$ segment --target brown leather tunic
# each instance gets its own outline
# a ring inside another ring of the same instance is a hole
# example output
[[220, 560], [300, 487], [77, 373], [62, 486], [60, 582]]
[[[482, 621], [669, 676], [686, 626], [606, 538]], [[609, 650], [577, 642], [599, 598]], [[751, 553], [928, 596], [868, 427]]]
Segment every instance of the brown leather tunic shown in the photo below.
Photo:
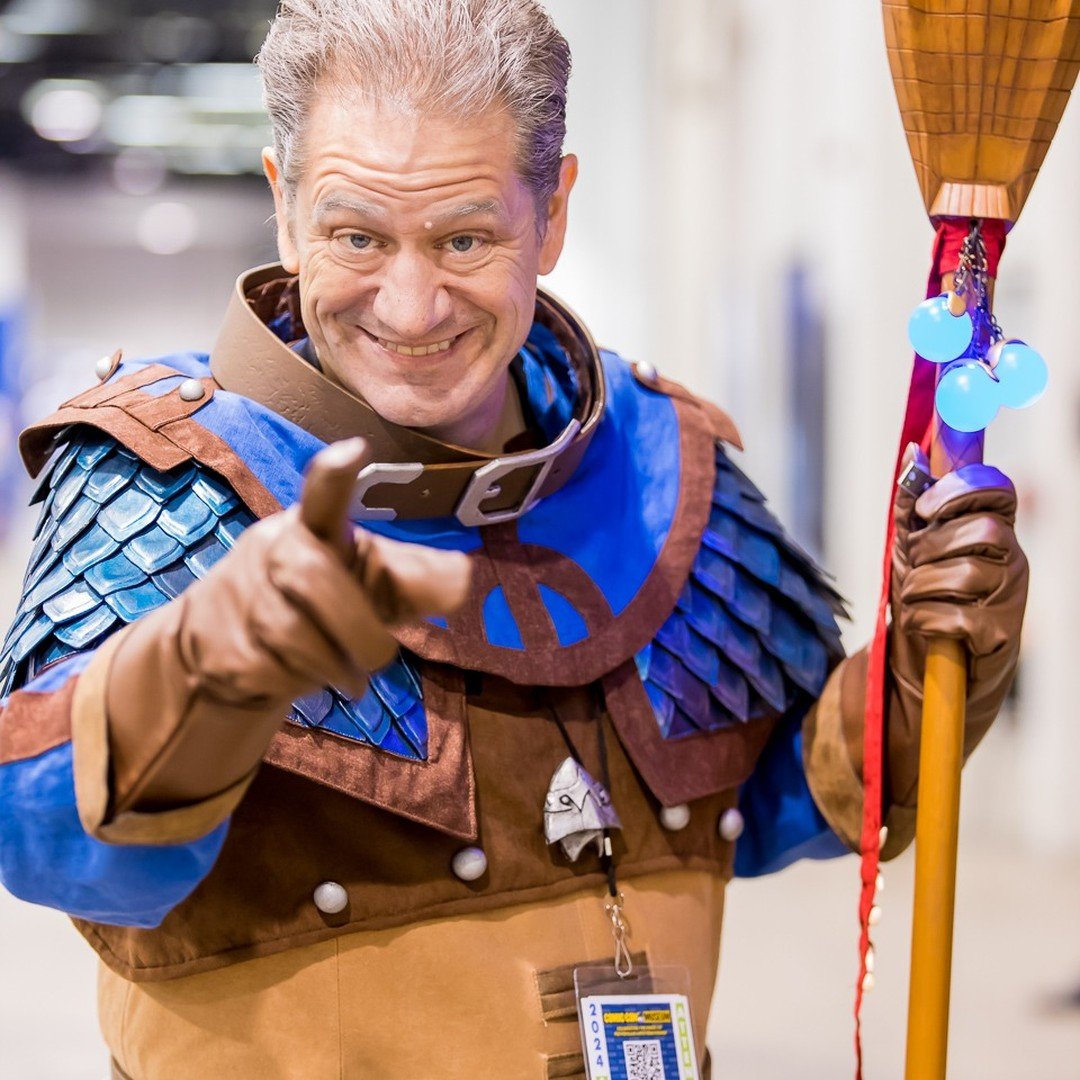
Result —
[[[691, 570], [711, 508], [717, 439], [738, 443], [734, 426], [721, 411], [651, 373], [644, 381], [650, 391], [670, 396], [678, 422], [678, 495], [675, 512], [653, 568], [625, 609], [616, 616], [593, 581], [570, 559], [549, 548], [521, 543], [515, 521], [480, 527], [470, 597], [444, 628], [424, 622], [402, 627], [396, 636], [419, 660], [428, 730], [427, 760], [403, 759], [320, 730], [285, 725], [270, 744], [259, 773], [234, 810], [226, 844], [211, 874], [154, 930], [76, 923], [110, 968], [136, 982], [177, 978], [361, 930], [372, 931], [601, 890], [606, 882], [595, 854], [572, 864], [543, 840], [542, 813], [548, 782], [567, 752], [553, 709], [592, 776], [603, 777], [597, 726], [605, 724], [611, 795], [624, 827], [614, 838], [618, 873], [625, 879], [669, 871], [704, 871], [727, 877], [731, 869], [731, 847], [717, 835], [718, 817], [735, 799], [735, 788], [749, 776], [775, 722], [774, 717], [669, 741], [662, 737], [633, 659], [668, 618]], [[225, 478], [256, 516], [272, 513], [279, 505], [238, 456], [194, 417], [219, 390], [214, 379], [204, 379], [201, 398], [147, 391], [168, 370], [155, 365], [87, 391], [23, 434], [22, 448], [32, 472], [39, 468], [55, 436], [71, 425], [87, 424], [107, 432], [158, 470], [196, 459]], [[231, 371], [232, 349], [249, 365], [257, 360], [275, 387], [308, 365], [265, 328], [257, 310], [269, 287], [280, 290], [275, 310], [296, 291], [270, 269], [241, 282], [212, 363], [215, 371]], [[496, 585], [501, 588], [523, 638], [523, 650], [494, 648], [483, 635], [483, 601]], [[580, 612], [589, 631], [582, 641], [562, 646], [540, 597], [541, 585], [559, 592]], [[556, 320], [583, 376], [602, 380], [591, 340], [559, 307]], [[480, 880], [465, 884], [450, 871], [454, 854], [469, 844], [483, 847], [489, 867]], [[325, 880], [345, 886], [349, 906], [337, 915], [326, 915], [314, 904], [313, 891]], [[660, 808], [692, 802], [690, 826], [671, 832], [659, 824]]]
[[[477, 882], [463, 883], [451, 871], [451, 862], [466, 840], [359, 801], [348, 794], [274, 766], [265, 765], [234, 814], [225, 847], [211, 875], [154, 930], [113, 927], [79, 921], [77, 925], [111, 968], [136, 981], [173, 978], [327, 939], [346, 932], [389, 928], [427, 919], [448, 918], [592, 890], [601, 902], [607, 885], [595, 852], [588, 850], [573, 864], [544, 842], [541, 813], [548, 782], [568, 750], [548, 709], [555, 708], [585, 765], [595, 777], [603, 774], [596, 728], [602, 709], [593, 694], [579, 690], [553, 691], [542, 706], [535, 694], [490, 676], [479, 694], [466, 700], [462, 688], [443, 696], [441, 705], [463, 712], [475, 772], [463, 771], [457, 796], [466, 802], [475, 777], [476, 841], [487, 856], [488, 870]], [[677, 832], [661, 828], [660, 805], [632, 766], [605, 715], [607, 755], [612, 797], [625, 828], [613, 838], [619, 876], [626, 879], [667, 870], [704, 870], [729, 878], [733, 846], [719, 837], [718, 816], [736, 800], [732, 787], [694, 802], [689, 826]], [[315, 887], [327, 880], [344, 885], [350, 905], [338, 915], [323, 915], [312, 900]], [[462, 681], [446, 669], [436, 673], [452, 683]]]

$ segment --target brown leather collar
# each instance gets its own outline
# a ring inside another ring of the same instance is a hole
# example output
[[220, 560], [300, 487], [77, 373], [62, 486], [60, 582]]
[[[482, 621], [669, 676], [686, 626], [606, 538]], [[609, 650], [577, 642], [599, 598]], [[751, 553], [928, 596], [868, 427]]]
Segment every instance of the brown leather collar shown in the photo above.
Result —
[[223, 328], [211, 355], [211, 371], [220, 386], [264, 405], [327, 443], [359, 434], [369, 442], [373, 461], [360, 472], [352, 508], [355, 520], [392, 520], [455, 516], [465, 525], [491, 524], [516, 518], [562, 486], [578, 466], [602, 416], [605, 404], [605, 385], [598, 349], [578, 317], [547, 292], [538, 291], [535, 318], [554, 333], [576, 369], [581, 390], [570, 423], [552, 443], [541, 449], [498, 455], [486, 454], [436, 440], [418, 431], [389, 423], [358, 397], [339, 386], [275, 336], [264, 321], [287, 310], [299, 324], [297, 280], [278, 265], [268, 265], [243, 273], [236, 282]]

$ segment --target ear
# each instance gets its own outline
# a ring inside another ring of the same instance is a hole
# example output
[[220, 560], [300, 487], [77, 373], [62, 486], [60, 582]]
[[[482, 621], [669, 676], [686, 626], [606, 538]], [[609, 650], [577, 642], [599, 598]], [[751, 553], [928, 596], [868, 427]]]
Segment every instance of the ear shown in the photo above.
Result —
[[578, 175], [578, 161], [575, 155], [567, 155], [562, 158], [558, 186], [548, 202], [548, 216], [545, 233], [541, 245], [538, 268], [538, 274], [545, 275], [554, 270], [562, 251], [566, 232], [569, 196]]
[[266, 147], [262, 153], [262, 165], [274, 198], [279, 258], [283, 267], [289, 274], [299, 274], [299, 257], [293, 236], [290, 207], [285, 187], [285, 181], [279, 169], [275, 154], [272, 148]]

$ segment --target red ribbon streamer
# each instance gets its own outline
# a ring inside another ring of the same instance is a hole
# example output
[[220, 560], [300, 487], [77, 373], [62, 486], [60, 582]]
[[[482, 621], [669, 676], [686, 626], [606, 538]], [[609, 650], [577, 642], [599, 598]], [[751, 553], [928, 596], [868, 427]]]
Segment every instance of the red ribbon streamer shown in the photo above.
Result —
[[[879, 864], [882, 817], [884, 716], [889, 602], [894, 538], [893, 497], [890, 493], [881, 581], [875, 629], [868, 660], [864, 730], [864, 802], [861, 841], [861, 868], [859, 966], [854, 1012], [855, 1020], [856, 1080], [863, 1080], [863, 1061], [861, 1031], [861, 1012], [870, 943], [869, 915], [874, 903]], [[895, 480], [908, 444], [915, 441], [929, 454], [938, 366], [915, 354], [906, 408], [893, 474]], [[927, 299], [941, 294], [942, 275], [957, 270], [961, 247], [970, 230], [971, 220], [966, 218], [941, 218], [937, 224], [926, 294]], [[998, 264], [1005, 244], [1006, 221], [987, 219], [980, 223], [985, 243], [989, 277], [997, 277]]]

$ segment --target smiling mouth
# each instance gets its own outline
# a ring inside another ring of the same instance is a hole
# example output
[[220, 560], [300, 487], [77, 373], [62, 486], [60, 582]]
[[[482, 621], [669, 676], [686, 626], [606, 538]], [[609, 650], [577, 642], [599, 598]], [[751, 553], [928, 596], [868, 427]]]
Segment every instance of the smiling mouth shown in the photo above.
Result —
[[380, 338], [365, 331], [378, 345], [390, 352], [407, 357], [423, 357], [448, 352], [451, 348], [464, 334], [459, 334], [451, 338], [428, 344], [408, 345]]

